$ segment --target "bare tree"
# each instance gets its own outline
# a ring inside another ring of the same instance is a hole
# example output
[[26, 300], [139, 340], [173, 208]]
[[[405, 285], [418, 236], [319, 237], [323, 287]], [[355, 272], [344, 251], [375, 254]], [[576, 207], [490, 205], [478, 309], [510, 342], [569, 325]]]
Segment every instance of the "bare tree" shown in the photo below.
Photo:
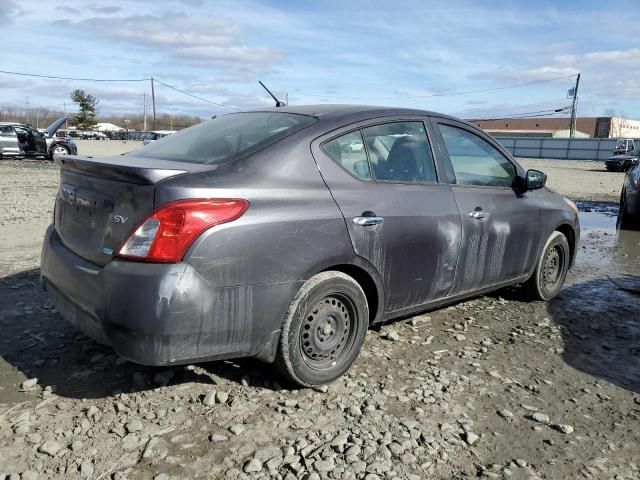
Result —
[[606, 117], [611, 117], [610, 132], [610, 137], [617, 138], [622, 137], [627, 117], [626, 113], [622, 112], [618, 113], [615, 109], [611, 108], [604, 111]]

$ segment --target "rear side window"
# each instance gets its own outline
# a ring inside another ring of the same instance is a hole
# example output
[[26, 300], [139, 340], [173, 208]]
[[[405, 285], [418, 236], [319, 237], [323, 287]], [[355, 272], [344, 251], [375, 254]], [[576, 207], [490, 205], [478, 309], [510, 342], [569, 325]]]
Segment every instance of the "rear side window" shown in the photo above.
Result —
[[516, 170], [513, 164], [506, 159], [497, 149], [484, 139], [464, 129], [439, 123], [439, 128], [443, 138], [456, 176], [456, 183], [460, 185], [503, 187], [512, 187], [516, 176]]
[[325, 143], [322, 148], [327, 155], [340, 164], [353, 175], [359, 178], [367, 180], [371, 178], [371, 174], [363, 141], [361, 131], [359, 130], [336, 138]]
[[362, 129], [375, 180], [402, 182], [437, 182], [437, 177], [434, 162], [429, 145], [423, 122], [395, 122]]
[[11, 135], [15, 135], [11, 126], [5, 125], [7, 126], [0, 126], [0, 135], [5, 135], [3, 136]]
[[249, 112], [226, 115], [207, 121], [160, 139], [128, 154], [140, 157], [204, 164], [217, 164], [233, 160], [250, 154], [291, 134], [316, 122], [316, 118], [311, 116], [276, 112]]

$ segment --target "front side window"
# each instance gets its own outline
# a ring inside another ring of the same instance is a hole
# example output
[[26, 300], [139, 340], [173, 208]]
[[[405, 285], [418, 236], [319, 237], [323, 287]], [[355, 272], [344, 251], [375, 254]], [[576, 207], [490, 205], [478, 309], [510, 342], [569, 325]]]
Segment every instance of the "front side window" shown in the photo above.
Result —
[[464, 129], [439, 123], [439, 127], [455, 173], [457, 185], [466, 185], [500, 187], [512, 187], [516, 176], [516, 170], [513, 164], [506, 159], [497, 149], [484, 139]]
[[423, 123], [418, 121], [411, 122], [397, 122], [373, 126], [363, 129], [363, 134], [370, 160], [373, 175], [376, 180], [401, 182], [436, 182], [437, 178], [434, 162]]
[[139, 157], [204, 164], [217, 164], [234, 160], [252, 153], [316, 122], [316, 117], [280, 112], [247, 112], [225, 115], [212, 119], [159, 139], [141, 148], [127, 154]]

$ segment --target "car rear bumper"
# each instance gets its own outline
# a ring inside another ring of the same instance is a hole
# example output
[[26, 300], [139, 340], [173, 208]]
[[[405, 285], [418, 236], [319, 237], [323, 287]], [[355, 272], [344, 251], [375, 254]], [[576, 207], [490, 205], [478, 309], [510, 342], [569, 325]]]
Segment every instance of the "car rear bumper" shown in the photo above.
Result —
[[41, 259], [41, 281], [62, 316], [84, 333], [102, 343], [112, 346], [119, 355], [134, 362], [149, 365], [166, 365], [208, 360], [254, 356], [269, 361], [274, 359], [281, 322], [288, 304], [300, 285], [296, 282], [288, 283], [218, 287], [212, 286], [188, 264], [151, 264], [114, 259], [104, 267], [93, 264], [76, 255], [63, 244], [53, 227], [49, 227], [46, 234]]

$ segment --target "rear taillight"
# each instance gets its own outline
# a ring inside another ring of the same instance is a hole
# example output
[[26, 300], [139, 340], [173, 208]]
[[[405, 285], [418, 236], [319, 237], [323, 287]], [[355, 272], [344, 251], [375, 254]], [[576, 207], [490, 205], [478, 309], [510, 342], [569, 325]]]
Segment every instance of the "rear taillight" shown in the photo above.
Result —
[[211, 227], [236, 220], [245, 212], [249, 205], [248, 201], [241, 199], [188, 199], [167, 203], [155, 211], [135, 229], [118, 251], [117, 256], [125, 258], [154, 262], [174, 263], [181, 261], [188, 248], [198, 236]]

